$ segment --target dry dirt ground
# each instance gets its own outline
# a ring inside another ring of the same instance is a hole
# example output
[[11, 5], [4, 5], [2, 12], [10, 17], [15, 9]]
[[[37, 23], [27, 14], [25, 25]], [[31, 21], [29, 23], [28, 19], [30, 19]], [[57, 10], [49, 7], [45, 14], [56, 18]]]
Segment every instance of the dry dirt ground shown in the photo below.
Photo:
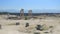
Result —
[[[60, 18], [58, 17], [47, 17], [44, 19], [36, 19], [24, 20], [10, 20], [2, 19], [0, 16], [0, 23], [1, 25], [0, 34], [34, 34], [34, 32], [39, 32], [41, 34], [60, 34]], [[49, 30], [40, 31], [36, 30], [35, 26], [36, 28], [36, 25], [39, 25], [37, 24], [46, 26], [48, 29]], [[29, 27], [25, 27], [26, 23], [29, 23]], [[19, 25], [15, 25], [16, 22], [19, 22], [21, 24]], [[54, 27], [49, 29], [48, 27], [50, 26], [52, 26]], [[43, 33], [45, 32], [50, 32], [48, 33]]]

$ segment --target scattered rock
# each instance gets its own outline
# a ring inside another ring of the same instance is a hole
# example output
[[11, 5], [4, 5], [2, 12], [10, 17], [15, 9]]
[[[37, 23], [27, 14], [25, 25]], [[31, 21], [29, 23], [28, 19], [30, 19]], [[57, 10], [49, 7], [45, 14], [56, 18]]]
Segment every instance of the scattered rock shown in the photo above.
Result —
[[39, 30], [43, 31], [42, 30], [41, 28], [43, 27], [41, 25], [37, 25], [36, 29]]
[[28, 24], [27, 22], [25, 27], [28, 27], [29, 26], [29, 22]]
[[19, 21], [18, 23], [17, 21], [16, 25], [20, 25]]

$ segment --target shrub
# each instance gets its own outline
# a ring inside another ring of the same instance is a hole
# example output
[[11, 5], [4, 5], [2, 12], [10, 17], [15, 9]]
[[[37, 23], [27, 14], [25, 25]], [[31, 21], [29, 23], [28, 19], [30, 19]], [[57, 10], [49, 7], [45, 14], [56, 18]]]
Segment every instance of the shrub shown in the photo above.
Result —
[[50, 33], [48, 32], [43, 32], [46, 33]]
[[27, 20], [27, 17], [25, 15], [25, 20]]
[[41, 31], [45, 30], [48, 30], [50, 28], [48, 26], [44, 24], [45, 25], [37, 25], [36, 29]]
[[1, 28], [1, 23], [0, 25], [0, 30]]
[[36, 29], [39, 30], [43, 30], [41, 28], [43, 27], [41, 25], [37, 25]]
[[53, 28], [53, 26], [49, 26], [49, 28]]
[[16, 22], [16, 25], [20, 25], [20, 23], [18, 22]]
[[28, 27], [29, 26], [29, 22], [28, 24], [27, 22], [25, 27]]
[[48, 30], [50, 28], [48, 26], [44, 24], [43, 26], [42, 24], [42, 29], [44, 30]]
[[40, 34], [40, 32], [34, 32], [34, 34]]

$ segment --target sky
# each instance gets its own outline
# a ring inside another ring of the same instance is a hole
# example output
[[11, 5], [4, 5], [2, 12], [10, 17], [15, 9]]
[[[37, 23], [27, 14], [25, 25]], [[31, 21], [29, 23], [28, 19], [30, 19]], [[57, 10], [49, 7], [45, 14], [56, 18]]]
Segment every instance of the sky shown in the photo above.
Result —
[[22, 8], [26, 10], [34, 9], [38, 9], [42, 10], [45, 9], [43, 10], [47, 9], [51, 9], [54, 10], [52, 9], [56, 10], [60, 10], [60, 0], [0, 0], [0, 10], [3, 10], [14, 9], [20, 10]]

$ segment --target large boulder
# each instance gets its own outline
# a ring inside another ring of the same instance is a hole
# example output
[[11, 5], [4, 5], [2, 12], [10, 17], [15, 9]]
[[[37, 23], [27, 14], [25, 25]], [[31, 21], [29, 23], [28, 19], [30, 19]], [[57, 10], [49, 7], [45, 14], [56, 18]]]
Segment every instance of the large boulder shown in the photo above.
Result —
[[28, 24], [27, 22], [25, 27], [28, 27], [29, 26], [29, 22]]

